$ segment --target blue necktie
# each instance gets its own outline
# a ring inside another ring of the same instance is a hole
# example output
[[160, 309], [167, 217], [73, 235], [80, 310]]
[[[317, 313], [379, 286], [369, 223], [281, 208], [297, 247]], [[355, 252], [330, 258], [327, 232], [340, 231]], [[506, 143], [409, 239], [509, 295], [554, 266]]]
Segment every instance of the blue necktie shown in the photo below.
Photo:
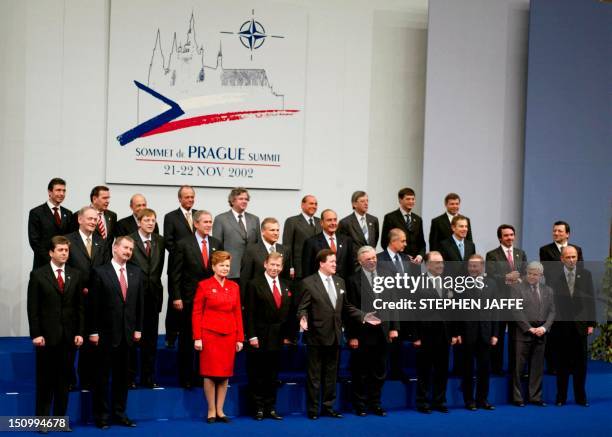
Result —
[[464, 250], [464, 246], [463, 241], [457, 243], [461, 257], [462, 261], [464, 258], [465, 253]]

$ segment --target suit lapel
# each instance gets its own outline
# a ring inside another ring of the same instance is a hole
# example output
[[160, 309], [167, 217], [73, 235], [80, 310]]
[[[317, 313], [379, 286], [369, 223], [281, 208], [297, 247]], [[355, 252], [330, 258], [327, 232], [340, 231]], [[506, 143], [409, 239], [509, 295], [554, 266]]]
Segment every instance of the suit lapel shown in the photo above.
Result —
[[327, 302], [332, 309], [334, 309], [330, 298], [324, 283], [323, 282], [319, 274], [317, 272], [316, 279], [316, 283], [320, 293], [323, 295], [323, 299]]
[[[108, 278], [113, 286], [115, 290], [115, 292], [118, 296], [121, 302], [123, 302], [123, 297], [118, 277], [113, 265], [111, 263], [107, 264], [106, 273], [108, 276]], [[128, 289], [129, 287], [129, 278], [128, 280]]]
[[50, 282], [52, 286], [53, 286], [57, 293], [61, 294], [61, 289], [60, 291], [59, 285], [55, 276], [55, 274], [52, 269], [50, 265], [48, 265], [48, 266], [45, 270], [45, 275]]

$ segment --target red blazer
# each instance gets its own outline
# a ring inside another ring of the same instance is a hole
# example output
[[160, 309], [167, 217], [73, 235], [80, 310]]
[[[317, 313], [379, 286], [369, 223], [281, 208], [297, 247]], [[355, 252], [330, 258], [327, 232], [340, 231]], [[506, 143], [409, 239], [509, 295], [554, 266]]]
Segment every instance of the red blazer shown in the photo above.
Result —
[[199, 282], [194, 301], [192, 317], [193, 339], [196, 340], [202, 339], [202, 330], [206, 329], [221, 334], [228, 334], [235, 333], [236, 337], [236, 341], [244, 341], [239, 286], [233, 281], [226, 279], [223, 287], [214, 276]]

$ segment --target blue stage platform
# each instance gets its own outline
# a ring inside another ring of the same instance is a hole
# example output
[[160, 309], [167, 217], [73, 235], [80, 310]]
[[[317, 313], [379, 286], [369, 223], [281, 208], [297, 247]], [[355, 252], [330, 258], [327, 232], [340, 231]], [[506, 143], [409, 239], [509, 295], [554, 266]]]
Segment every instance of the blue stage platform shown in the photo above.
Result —
[[[185, 390], [176, 386], [175, 368], [176, 356], [175, 350], [164, 349], [161, 337], [158, 359], [158, 382], [163, 386], [158, 389], [132, 389], [129, 394], [128, 413], [133, 420], [159, 424], [149, 429], [155, 433], [168, 426], [164, 421], [177, 422], [189, 429], [189, 421], [195, 421], [199, 426], [203, 416], [205, 405], [201, 388]], [[29, 338], [0, 338], [0, 415], [32, 415], [34, 408], [34, 353]], [[555, 417], [566, 418], [566, 414], [589, 417], [589, 427], [608, 424], [612, 432], [611, 412], [612, 408], [612, 364], [591, 361], [586, 387], [592, 407], [587, 409], [573, 405], [571, 389], [567, 406], [562, 409], [552, 406], [541, 410], [547, 417], [554, 413]], [[288, 416], [282, 428], [293, 422], [297, 426], [310, 425], [310, 421], [303, 422], [305, 407], [305, 394], [304, 383], [305, 347], [299, 346], [284, 351], [281, 378], [283, 385], [279, 388], [278, 403], [278, 413]], [[414, 352], [411, 345], [406, 342], [403, 346], [402, 357], [406, 376], [403, 381], [393, 380], [386, 382], [383, 393], [383, 405], [392, 414], [409, 414], [411, 418], [423, 416], [413, 412], [416, 382], [414, 369], [409, 365], [414, 362]], [[249, 414], [247, 402], [248, 397], [245, 373], [244, 352], [238, 355], [236, 375], [230, 382], [225, 412], [230, 416], [245, 416]], [[528, 410], [527, 416], [533, 415], [533, 406], [521, 409], [507, 405], [509, 384], [507, 377], [492, 376], [489, 401], [499, 407], [497, 412], [478, 412], [478, 416], [496, 417], [505, 411], [517, 420]], [[91, 392], [71, 392], [68, 414], [75, 425], [85, 425], [91, 422]], [[347, 349], [342, 349], [340, 379], [338, 387], [337, 409], [348, 412], [351, 408], [350, 403], [351, 382], [348, 367], [350, 353]], [[463, 409], [463, 402], [459, 379], [450, 377], [447, 395], [449, 408], [461, 413], [448, 416], [471, 418], [470, 413]], [[554, 377], [546, 376], [544, 382], [544, 400], [553, 405], [556, 390]], [[609, 412], [592, 416], [604, 406]], [[330, 431], [339, 425], [328, 420], [319, 420], [333, 426]], [[435, 415], [446, 422], [453, 423], [449, 418]], [[247, 419], [249, 425], [252, 419], [241, 418], [237, 423]], [[268, 429], [272, 424], [257, 429]], [[77, 428], [86, 431], [87, 426]], [[119, 429], [113, 428], [113, 434]]]

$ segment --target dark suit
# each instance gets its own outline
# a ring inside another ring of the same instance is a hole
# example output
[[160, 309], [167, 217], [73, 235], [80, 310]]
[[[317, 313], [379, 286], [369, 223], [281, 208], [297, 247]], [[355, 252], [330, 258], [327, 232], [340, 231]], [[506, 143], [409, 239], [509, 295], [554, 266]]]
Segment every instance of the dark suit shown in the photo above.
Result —
[[[117, 220], [117, 214], [110, 210], [106, 210], [103, 214], [104, 219], [106, 228], [106, 239], [104, 239], [108, 252], [112, 254], [112, 247], [114, 239], [116, 230]], [[78, 230], [78, 212], [73, 213], [73, 230]], [[101, 237], [99, 230], [96, 224], [96, 230], [93, 232]], [[99, 214], [97, 210], [95, 211]]]
[[445, 262], [445, 275], [455, 276], [462, 275], [467, 275], [467, 261], [471, 255], [475, 255], [476, 251], [474, 243], [465, 239], [463, 240], [464, 248], [464, 254], [462, 258], [457, 242], [451, 237], [444, 240], [439, 243], [439, 250]]
[[309, 238], [321, 232], [320, 218], [313, 217], [313, 227], [308, 223], [302, 214], [287, 218], [284, 224], [282, 241], [283, 245], [288, 251], [290, 258], [290, 265], [285, 266], [289, 269], [294, 268], [296, 282], [304, 277], [302, 270], [302, 257], [304, 242]]
[[[132, 214], [117, 221], [114, 232], [114, 237], [130, 235], [138, 231], [138, 223], [136, 219]], [[153, 234], [159, 234], [159, 228], [156, 222]]]
[[[396, 313], [381, 315], [382, 323], [377, 326], [360, 323], [356, 321], [347, 321], [346, 328], [346, 334], [349, 339], [357, 339], [359, 343], [358, 348], [353, 350], [351, 358], [353, 398], [353, 409], [363, 412], [366, 408], [375, 409], [381, 407], [381, 393], [386, 377], [389, 336], [389, 331], [394, 330], [400, 331]], [[357, 308], [365, 312], [371, 312], [375, 311], [373, 303], [374, 299], [378, 297], [388, 300], [388, 296], [375, 295], [369, 281], [361, 267], [357, 272], [350, 276], [346, 283], [347, 287], [347, 300]], [[376, 273], [378, 277], [392, 274], [384, 269], [378, 268]]]
[[235, 280], [240, 286], [240, 271], [242, 258], [248, 244], [260, 241], [260, 222], [258, 217], [245, 211], [242, 214], [247, 236], [244, 236], [238, 222], [232, 210], [217, 215], [213, 224], [213, 234], [221, 243], [226, 251], [232, 255], [230, 271], [228, 278]]
[[193, 345], [192, 328], [192, 320], [193, 302], [199, 282], [213, 275], [210, 261], [213, 251], [224, 250], [221, 242], [212, 236], [208, 236], [208, 265], [204, 267], [201, 248], [195, 235], [191, 235], [180, 240], [174, 247], [173, 262], [170, 267], [169, 279], [171, 292], [170, 306], [174, 300], [183, 300], [183, 310], [179, 312], [179, 318], [178, 367], [179, 382], [184, 386], [191, 385], [193, 380], [197, 379], [199, 366], [194, 363], [194, 355], [198, 357], [195, 353]]
[[[302, 272], [305, 277], [309, 276], [317, 272], [319, 267], [316, 261], [316, 256], [322, 249], [331, 249], [323, 232], [305, 240], [302, 256]], [[336, 247], [336, 263], [337, 267], [336, 274], [343, 278], [348, 278], [353, 272], [353, 254], [351, 241], [345, 236], [337, 233], [333, 236]]]
[[[453, 233], [452, 230], [451, 223], [446, 212], [441, 215], [431, 220], [429, 239], [429, 251], [440, 251], [440, 242], [447, 239], [451, 238]], [[473, 241], [471, 229], [471, 223], [469, 218], [467, 218], [468, 224], [468, 232], [466, 238], [469, 241]]]
[[[473, 404], [482, 405], [488, 402], [491, 350], [491, 337], [499, 337], [497, 320], [493, 311], [481, 313], [477, 320], [458, 322], [458, 333], [462, 338], [463, 353], [462, 372], [462, 387], [465, 405]], [[487, 277], [483, 278], [484, 288], [469, 289], [464, 292], [462, 297], [467, 299], [480, 298], [482, 303], [484, 299], [498, 299], [497, 285], [495, 281]], [[474, 396], [474, 361], [476, 364], [477, 374], [476, 396]]]
[[[550, 330], [555, 317], [555, 310], [553, 292], [551, 288], [545, 285], [539, 285], [539, 299], [537, 293], [533, 292], [525, 279], [523, 282], [512, 286], [512, 297], [516, 299], [523, 299], [523, 309], [515, 311], [514, 335], [515, 347], [515, 360], [513, 372], [513, 387], [512, 398], [513, 402], [523, 402], [523, 397], [521, 393], [521, 378], [525, 364], [529, 362], [529, 387], [528, 402], [542, 402], [542, 385], [544, 369], [544, 354], [546, 338]], [[537, 328], [542, 326], [546, 329], [545, 335], [538, 337], [528, 332], [531, 327]]]
[[[262, 275], [265, 270], [264, 267], [264, 262], [269, 252], [268, 251], [262, 240], [261, 240], [256, 243], [250, 243], [247, 247], [241, 262], [240, 278], [245, 287], [241, 287], [241, 302], [245, 302], [245, 297], [246, 283], [256, 277]], [[290, 279], [289, 270], [289, 266], [291, 262], [289, 254], [287, 250], [282, 244], [276, 243], [275, 245], [275, 251], [283, 255], [283, 269], [281, 273], [281, 278], [288, 280]]]
[[363, 246], [368, 245], [374, 248], [376, 248], [379, 238], [379, 222], [376, 216], [366, 214], [366, 221], [368, 232], [368, 238], [366, 239], [362, 229], [361, 224], [354, 213], [352, 213], [341, 220], [340, 220], [337, 232], [350, 238], [351, 240], [353, 251], [353, 258], [356, 269], [359, 265], [357, 261], [357, 251]]
[[[146, 248], [139, 233], [135, 231], [131, 236], [135, 243], [132, 257], [130, 261], [136, 265], [143, 271], [144, 312], [142, 338], [139, 344], [140, 348], [141, 374], [140, 384], [151, 385], [154, 381], [159, 321], [159, 315], [163, 302], [163, 289], [161, 277], [165, 259], [165, 247], [163, 238], [154, 232], [151, 236], [151, 245], [150, 256], [147, 256]], [[136, 373], [136, 359], [135, 348], [131, 350], [130, 371], [127, 379], [133, 383]]]
[[58, 226], [53, 213], [49, 207], [47, 202], [44, 203], [34, 208], [29, 212], [28, 225], [28, 237], [30, 246], [34, 252], [33, 269], [40, 267], [50, 262], [49, 254], [51, 237], [58, 235], [65, 235], [71, 231], [72, 221], [72, 212], [61, 206], [58, 212], [62, 223]]
[[[496, 281], [500, 298], [509, 298], [511, 294], [509, 286], [505, 284], [505, 275], [513, 271], [501, 246], [486, 253], [486, 267], [487, 277]], [[497, 345], [492, 348], [491, 361], [492, 372], [499, 374], [503, 373], [504, 350], [506, 326], [508, 327], [509, 343], [508, 342], [509, 372], [513, 368], [514, 352], [513, 330], [511, 328], [513, 322], [500, 320], [499, 323], [499, 336]], [[524, 276], [527, 263], [527, 256], [523, 250], [513, 247], [514, 271], [518, 271]]]
[[[413, 257], [418, 255], [425, 256], [426, 249], [426, 245], [423, 232], [423, 227], [422, 218], [413, 212], [411, 213], [412, 221], [409, 229], [400, 208], [385, 215], [383, 225], [381, 240], [381, 246], [385, 249], [388, 245], [389, 241], [388, 237], [389, 231], [395, 228], [400, 229], [406, 233], [407, 244], [404, 253]], [[411, 264], [412, 274], [420, 274], [420, 269], [418, 265]]]
[[[165, 322], [166, 340], [167, 344], [173, 345], [180, 329], [180, 314], [172, 307], [172, 282], [169, 277], [172, 268], [174, 247], [177, 242], [184, 238], [194, 234], [194, 230], [191, 229], [187, 220], [180, 207], [168, 213], [164, 217], [163, 226], [165, 246], [169, 254], [167, 270], [168, 272], [168, 302], [166, 312]], [[192, 219], [196, 210], [191, 208]]]
[[[100, 266], [110, 261], [111, 255], [105, 242], [99, 234], [95, 232], [91, 235], [92, 242], [91, 257], [89, 256], [85, 245], [78, 230], [65, 236], [71, 242], [69, 258], [66, 264], [77, 269], [82, 273], [84, 288], [90, 290], [92, 286], [92, 274], [93, 268]], [[79, 350], [78, 355], [78, 365], [79, 383], [82, 388], [90, 388], [93, 383], [95, 375], [95, 357], [94, 350], [87, 340]], [[92, 309], [91, 296], [89, 293], [84, 295], [85, 315], [85, 331], [90, 333], [93, 307]], [[73, 377], [72, 384], [76, 386], [76, 377]], [[74, 362], [74, 355], [71, 360]]]
[[[449, 352], [452, 337], [457, 335], [455, 324], [449, 322], [444, 311], [432, 311], [422, 320], [413, 322], [413, 339], [421, 341], [421, 345], [416, 349], [417, 384], [416, 397], [416, 408], [440, 407], [446, 404], [446, 390], [448, 378]], [[440, 299], [438, 292], [435, 288], [424, 287], [416, 290], [415, 297], [422, 299]], [[442, 289], [442, 298], [452, 297], [452, 290]], [[427, 395], [431, 388], [431, 398]]]
[[[113, 265], [109, 262], [99, 267], [94, 268], [92, 294], [94, 311], [93, 312], [91, 334], [99, 334], [98, 355], [98, 369], [93, 398], [93, 410], [95, 422], [108, 422], [111, 414], [118, 419], [126, 418], [125, 412], [127, 403], [128, 388], [127, 387], [128, 351], [133, 342], [133, 336], [136, 331], [142, 332], [143, 322], [143, 300], [144, 296], [142, 271], [135, 265], [127, 262], [125, 274], [128, 286], [125, 301], [124, 301], [119, 280]], [[112, 406], [108, 401], [108, 383], [110, 374], [112, 374], [112, 383], [111, 390]]]
[[83, 281], [80, 272], [66, 265], [62, 276], [65, 288], [61, 291], [51, 265], [47, 264], [31, 272], [28, 286], [27, 311], [31, 338], [44, 337], [45, 345], [36, 349], [36, 416], [49, 416], [52, 400], [54, 405], [53, 414], [57, 416], [66, 416], [70, 380], [73, 371], [72, 366], [75, 346], [74, 341], [75, 336], [84, 336], [84, 313], [82, 289]]
[[556, 360], [557, 366], [557, 402], [565, 403], [567, 399], [567, 392], [570, 374], [573, 375], [573, 386], [575, 402], [584, 404], [588, 401], [585, 388], [588, 356], [587, 349], [587, 328], [595, 326], [595, 312], [593, 283], [590, 271], [579, 267], [575, 271], [574, 294], [570, 293], [565, 272], [563, 268], [551, 284], [555, 293], [556, 320], [552, 327], [550, 336], [554, 337], [558, 345]]
[[268, 411], [275, 410], [278, 372], [280, 361], [280, 353], [284, 339], [294, 340], [296, 330], [294, 314], [293, 295], [288, 282], [281, 278], [277, 278], [277, 286], [281, 296], [281, 305], [277, 308], [271, 289], [263, 273], [259, 273], [247, 285], [246, 299], [244, 304], [246, 317], [245, 332], [245, 338], [247, 342], [256, 337], [259, 344], [258, 349], [247, 345], [247, 371], [254, 409]]
[[333, 410], [334, 403], [336, 398], [336, 383], [338, 366], [339, 348], [342, 338], [342, 319], [350, 319], [361, 320], [364, 314], [345, 299], [345, 283], [341, 277], [333, 276], [332, 280], [336, 291], [336, 306], [333, 306], [326, 288], [318, 272], [302, 280], [302, 298], [298, 310], [298, 320], [305, 315], [308, 322], [308, 330], [304, 334], [304, 340], [307, 347], [307, 410], [310, 415], [319, 415], [319, 395], [322, 390], [322, 409], [324, 413]]

